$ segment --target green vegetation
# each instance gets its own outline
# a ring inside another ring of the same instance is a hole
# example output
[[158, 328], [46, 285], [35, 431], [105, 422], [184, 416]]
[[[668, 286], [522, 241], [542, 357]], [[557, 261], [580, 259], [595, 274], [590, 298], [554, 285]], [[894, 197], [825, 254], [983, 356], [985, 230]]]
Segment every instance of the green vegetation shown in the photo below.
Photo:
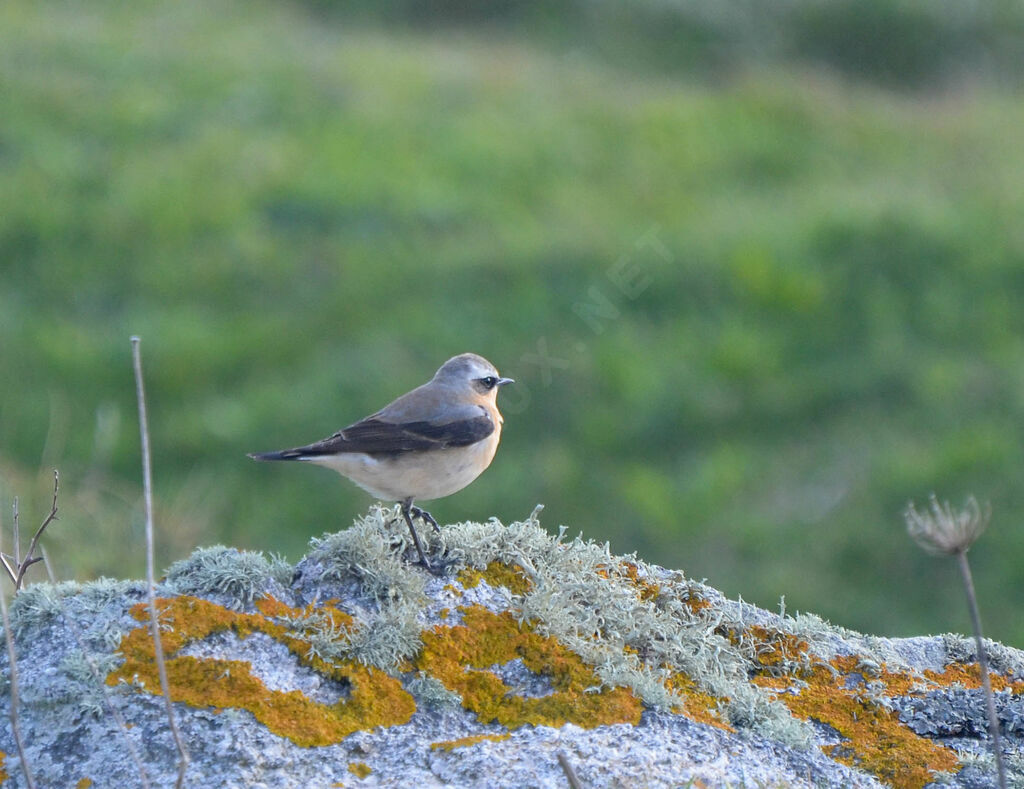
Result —
[[894, 635], [969, 627], [953, 571], [919, 554], [902, 529], [901, 511], [932, 491], [956, 501], [969, 492], [993, 502], [993, 526], [971, 554], [989, 636], [1022, 645], [1024, 469], [1024, 250], [1020, 95], [1007, 88], [1020, 73], [1018, 10], [1003, 3], [986, 19], [945, 17], [937, 4], [873, 0], [861, 22], [896, 17], [916, 34], [863, 52], [835, 38], [854, 3], [798, 2], [763, 27], [747, 16], [713, 18], [699, 36], [684, 13], [662, 21], [652, 5], [627, 23], [565, 2], [541, 20], [513, 1], [482, 22], [459, 3], [425, 25], [423, 3], [388, 4], [352, 20], [327, 4], [8, 1], [0, 12], [0, 507], [20, 494], [23, 528], [46, 513], [54, 465], [62, 470], [61, 514], [46, 539], [61, 578], [139, 575], [143, 561], [137, 432], [128, 335], [141, 335], [150, 410], [162, 566], [215, 542], [299, 557], [311, 536], [345, 527], [367, 509], [367, 496], [324, 470], [253, 465], [244, 454], [317, 439], [426, 379], [448, 355], [473, 349], [520, 382], [502, 395], [507, 431], [493, 468], [464, 492], [430, 506], [440, 521], [523, 518], [541, 501], [549, 529], [560, 523], [769, 607], [783, 594], [790, 610], [810, 609], [852, 628]]

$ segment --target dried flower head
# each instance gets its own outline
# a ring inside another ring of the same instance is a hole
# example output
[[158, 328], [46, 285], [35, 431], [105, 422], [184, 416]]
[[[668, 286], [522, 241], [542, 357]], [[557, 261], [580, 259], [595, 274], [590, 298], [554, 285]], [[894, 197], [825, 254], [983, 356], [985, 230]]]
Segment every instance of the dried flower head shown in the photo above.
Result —
[[954, 511], [948, 502], [939, 503], [936, 497], [933, 493], [929, 500], [930, 508], [921, 513], [917, 511], [913, 502], [909, 503], [904, 515], [910, 536], [927, 552], [935, 554], [954, 554], [966, 551], [988, 525], [991, 513], [990, 505], [980, 506], [973, 496], [968, 497], [963, 510]]

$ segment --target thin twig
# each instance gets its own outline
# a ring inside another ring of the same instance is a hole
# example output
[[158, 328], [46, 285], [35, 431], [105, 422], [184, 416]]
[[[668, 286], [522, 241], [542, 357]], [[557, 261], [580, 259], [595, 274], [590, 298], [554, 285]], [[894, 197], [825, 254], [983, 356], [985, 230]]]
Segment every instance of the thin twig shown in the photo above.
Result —
[[164, 701], [172, 735], [180, 756], [176, 786], [179, 789], [184, 785], [184, 779], [189, 760], [189, 756], [175, 719], [166, 668], [155, 599], [154, 538], [152, 492], [152, 481], [148, 425], [143, 381], [139, 338], [133, 335], [131, 342], [139, 416], [143, 472], [147, 558], [147, 590], [151, 632], [154, 643], [154, 650]]
[[17, 575], [17, 569], [9, 561], [7, 555], [0, 552], [0, 562], [7, 573], [12, 583], [15, 582]]
[[[114, 705], [104, 679], [101, 675], [86, 646], [84, 636], [78, 624], [65, 610], [62, 603], [59, 603], [64, 620], [73, 634], [81, 652], [100, 691], [108, 711], [113, 718], [116, 724], [128, 750], [130, 757], [137, 767], [143, 789], [149, 789], [150, 785], [146, 771], [139, 755], [128, 734], [128, 730], [122, 715]], [[56, 584], [56, 579], [46, 550], [41, 545], [41, 551], [48, 577], [51, 584]]]
[[986, 700], [989, 728], [997, 766], [998, 784], [1001, 789], [1006, 789], [1006, 775], [1002, 755], [999, 720], [996, 712], [989, 674], [987, 655], [982, 642], [982, 631], [979, 611], [971, 572], [967, 556], [967, 549], [965, 548], [955, 553], [967, 593], [970, 615], [973, 627], [980, 672]]
[[19, 500], [16, 495], [13, 500], [13, 558], [15, 566], [20, 565], [21, 560], [20, 549], [20, 528], [19, 505]]
[[557, 758], [560, 765], [565, 774], [571, 789], [582, 789], [582, 785], [572, 766], [563, 752], [559, 751], [557, 754]]
[[[18, 710], [20, 702], [19, 697], [17, 664], [13, 636], [11, 630], [5, 594], [0, 588], [0, 616], [2, 620], [9, 662], [10, 704], [10, 709], [9, 713], [13, 735], [28, 789], [35, 789], [36, 785], [26, 757], [25, 749], [21, 731]], [[2, 530], [0, 530], [0, 542], [2, 542]]]
[[56, 519], [58, 510], [59, 472], [55, 468], [54, 473], [54, 485], [51, 510], [30, 541], [29, 548], [24, 558], [19, 563], [17, 576], [15, 580], [15, 590], [20, 589], [26, 572], [29, 567], [37, 562], [42, 561], [42, 557], [33, 557], [34, 552], [43, 533], [49, 524]]

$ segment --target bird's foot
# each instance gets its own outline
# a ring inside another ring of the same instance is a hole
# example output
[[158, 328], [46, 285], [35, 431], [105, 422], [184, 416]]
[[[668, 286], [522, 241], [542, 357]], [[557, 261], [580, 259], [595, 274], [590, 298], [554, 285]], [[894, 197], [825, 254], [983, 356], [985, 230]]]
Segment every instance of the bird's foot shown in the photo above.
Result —
[[441, 530], [439, 524], [429, 512], [418, 507], [413, 506], [410, 510], [411, 517], [418, 517], [431, 525], [436, 533], [440, 533]]
[[439, 529], [435, 520], [427, 513], [419, 508], [411, 506], [411, 498], [402, 503], [402, 514], [410, 530], [414, 545], [418, 554], [421, 563], [431, 574], [438, 575], [442, 575], [441, 569], [435, 569], [428, 560], [412, 521], [413, 517], [420, 517], [434, 525], [435, 529]]
[[443, 567], [437, 566], [428, 562], [424, 561], [422, 563], [425, 569], [432, 575], [440, 578], [445, 576], [445, 573]]

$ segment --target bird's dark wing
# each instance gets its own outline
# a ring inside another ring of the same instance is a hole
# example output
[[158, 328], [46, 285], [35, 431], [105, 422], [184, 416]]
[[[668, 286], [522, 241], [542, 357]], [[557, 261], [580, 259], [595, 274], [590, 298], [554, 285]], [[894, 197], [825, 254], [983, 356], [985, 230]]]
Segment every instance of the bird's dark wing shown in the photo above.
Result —
[[420, 451], [470, 445], [488, 437], [495, 429], [492, 419], [484, 409], [480, 408], [474, 416], [443, 423], [420, 421], [397, 423], [383, 420], [374, 415], [341, 430], [329, 437], [310, 445], [280, 452], [267, 453], [254, 457], [265, 460], [282, 460], [340, 453], [397, 454], [410, 451]]
[[488, 414], [481, 410], [478, 416], [445, 423], [433, 423], [425, 421], [394, 423], [372, 418], [361, 421], [310, 447], [317, 454], [328, 454], [340, 452], [387, 453], [436, 449], [473, 444], [493, 433], [494, 426]]

